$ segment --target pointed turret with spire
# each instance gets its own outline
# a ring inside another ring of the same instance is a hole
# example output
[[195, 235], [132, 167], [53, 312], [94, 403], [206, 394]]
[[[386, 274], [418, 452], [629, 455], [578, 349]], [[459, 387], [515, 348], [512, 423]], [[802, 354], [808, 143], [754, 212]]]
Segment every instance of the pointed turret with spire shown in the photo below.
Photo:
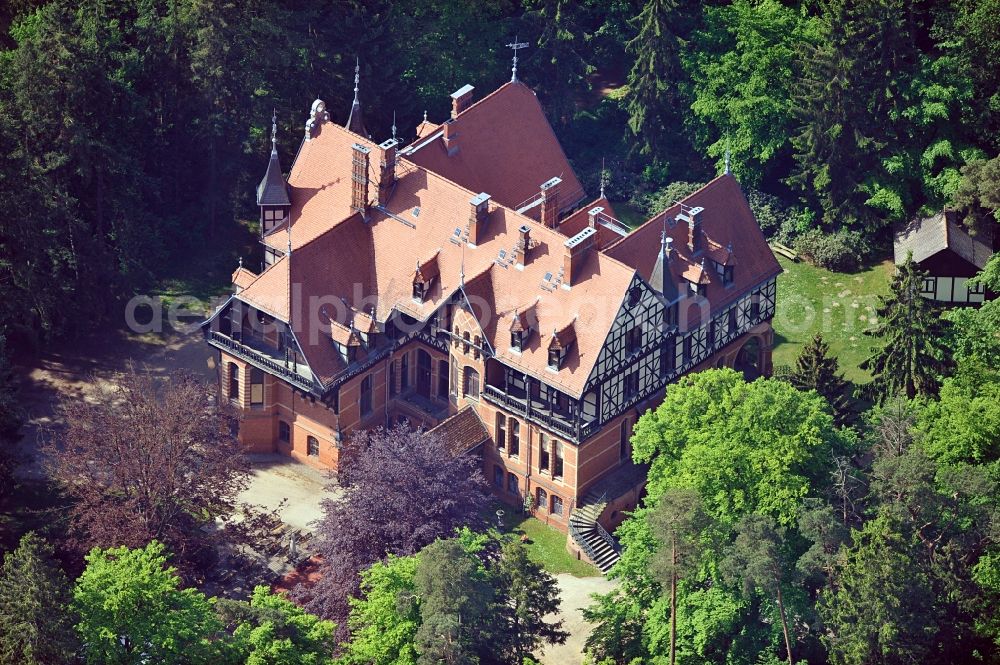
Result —
[[361, 136], [368, 137], [368, 133], [364, 125], [362, 112], [358, 94], [359, 92], [359, 71], [360, 73], [359, 59], [356, 57], [356, 62], [354, 82], [354, 97], [350, 113], [347, 121], [345, 124], [345, 128]]
[[261, 224], [262, 234], [267, 234], [287, 218], [290, 204], [287, 187], [282, 171], [276, 144], [276, 112], [273, 111], [271, 139], [272, 147], [266, 172], [257, 188], [257, 203], [261, 210]]
[[678, 298], [678, 292], [676, 282], [671, 267], [672, 239], [667, 233], [666, 216], [664, 216], [663, 228], [661, 236], [661, 247], [649, 281], [652, 287], [663, 295], [667, 303], [672, 303]]

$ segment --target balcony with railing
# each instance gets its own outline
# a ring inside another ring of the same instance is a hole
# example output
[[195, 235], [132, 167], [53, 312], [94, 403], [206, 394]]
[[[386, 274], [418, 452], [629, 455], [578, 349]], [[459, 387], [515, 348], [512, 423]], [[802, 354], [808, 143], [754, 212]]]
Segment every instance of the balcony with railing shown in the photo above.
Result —
[[306, 364], [286, 358], [284, 352], [279, 350], [261, 337], [246, 335], [237, 340], [218, 331], [210, 331], [208, 337], [209, 343], [225, 352], [284, 379], [293, 385], [305, 391], [313, 391], [318, 387], [312, 373]]

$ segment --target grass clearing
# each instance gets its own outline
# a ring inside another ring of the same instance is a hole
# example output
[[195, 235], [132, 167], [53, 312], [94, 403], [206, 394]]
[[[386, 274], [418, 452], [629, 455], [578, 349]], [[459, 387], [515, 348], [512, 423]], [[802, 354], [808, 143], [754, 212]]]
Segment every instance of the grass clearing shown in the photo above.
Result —
[[504, 511], [503, 520], [505, 533], [512, 533], [518, 536], [527, 536], [528, 541], [525, 545], [530, 560], [541, 565], [548, 572], [554, 575], [567, 573], [577, 577], [589, 577], [600, 576], [600, 572], [593, 566], [570, 555], [566, 548], [566, 534], [534, 517], [524, 515], [521, 511], [511, 506], [497, 504], [494, 508], [494, 521], [496, 508]]
[[878, 295], [887, 294], [894, 265], [888, 260], [854, 273], [836, 273], [802, 262], [796, 263], [779, 255], [778, 259], [785, 272], [778, 279], [778, 299], [773, 325], [775, 330], [774, 366], [793, 365], [803, 346], [818, 331], [830, 346], [830, 351], [837, 359], [847, 379], [856, 383], [863, 383], [870, 380], [870, 374], [860, 369], [859, 364], [870, 354], [872, 340], [862, 333], [874, 323]]

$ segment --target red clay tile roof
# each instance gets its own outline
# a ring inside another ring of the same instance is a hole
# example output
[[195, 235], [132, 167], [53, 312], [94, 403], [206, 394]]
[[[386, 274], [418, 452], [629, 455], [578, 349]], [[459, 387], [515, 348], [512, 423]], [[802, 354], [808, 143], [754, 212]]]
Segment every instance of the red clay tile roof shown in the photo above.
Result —
[[237, 270], [233, 272], [231, 279], [232, 284], [239, 289], [243, 289], [257, 279], [258, 275], [248, 270], [241, 265]]
[[470, 404], [428, 431], [428, 434], [438, 435], [453, 455], [458, 456], [470, 452], [483, 443], [489, 438], [489, 434], [475, 409]]
[[586, 196], [554, 133], [534, 92], [520, 82], [509, 82], [459, 114], [451, 123], [451, 130], [456, 136], [458, 151], [449, 156], [440, 133], [443, 124], [433, 130], [422, 124], [419, 139], [402, 152], [408, 159], [475, 192], [486, 192], [496, 201], [509, 207], [517, 208], [539, 193], [541, 184], [554, 177], [560, 177], [560, 210], [572, 209]]
[[[724, 248], [732, 244], [736, 263], [733, 272], [734, 282], [726, 287], [709, 263], [706, 267], [708, 278], [706, 296], [713, 312], [723, 308], [756, 285], [780, 273], [781, 269], [758, 226], [740, 186], [732, 175], [721, 175], [683, 200], [685, 206], [702, 206], [701, 225], [705, 249], [692, 255], [688, 247], [688, 224], [682, 221], [672, 226], [667, 223], [667, 236], [673, 239], [673, 256], [670, 262], [670, 267], [675, 280], [692, 267], [699, 265], [703, 256], [718, 255], [714, 248]], [[680, 205], [675, 204], [652, 218], [624, 238], [604, 250], [607, 254], [637, 269], [642, 276], [648, 280], [654, 268], [659, 251], [664, 219], [673, 220], [682, 209]]]

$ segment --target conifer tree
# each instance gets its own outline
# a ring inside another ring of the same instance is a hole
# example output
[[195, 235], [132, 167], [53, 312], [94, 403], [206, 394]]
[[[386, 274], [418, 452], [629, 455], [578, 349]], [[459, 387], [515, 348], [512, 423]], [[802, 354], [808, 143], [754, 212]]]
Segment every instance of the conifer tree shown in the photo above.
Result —
[[837, 426], [847, 426], [853, 419], [852, 406], [849, 396], [849, 384], [840, 372], [837, 358], [829, 355], [829, 346], [823, 339], [821, 334], [817, 333], [803, 349], [796, 362], [796, 366], [790, 377], [791, 383], [800, 390], [814, 390], [830, 404]]
[[648, 0], [640, 13], [631, 23], [639, 32], [626, 46], [628, 52], [636, 58], [628, 76], [628, 93], [626, 100], [630, 129], [637, 138], [637, 145], [642, 155], [661, 156], [671, 137], [678, 138], [681, 119], [678, 111], [681, 98], [679, 87], [682, 73], [678, 54], [681, 44], [677, 29], [680, 13], [678, 0]]
[[564, 643], [569, 635], [562, 627], [562, 621], [551, 623], [544, 620], [547, 615], [557, 612], [559, 608], [559, 593], [555, 578], [549, 574], [538, 564], [530, 560], [524, 547], [517, 540], [508, 540], [503, 546], [494, 573], [494, 587], [502, 604], [498, 613], [504, 624], [503, 630], [499, 632], [512, 657], [509, 662], [522, 664], [541, 643], [554, 644]]
[[908, 398], [938, 393], [939, 381], [950, 367], [950, 352], [944, 341], [946, 323], [939, 315], [934, 305], [920, 294], [925, 275], [908, 254], [906, 261], [899, 266], [891, 284], [891, 293], [887, 296], [880, 296], [880, 303], [876, 310], [878, 324], [865, 334], [882, 341], [882, 346], [860, 365], [873, 373], [873, 381], [870, 387], [873, 396], [880, 402], [890, 397], [901, 394]]
[[21, 538], [19, 547], [5, 556], [0, 574], [0, 662], [9, 665], [50, 665], [73, 662], [78, 645], [73, 628], [74, 616], [70, 608], [72, 597], [68, 580], [54, 560], [52, 547], [37, 535], [30, 533]]

